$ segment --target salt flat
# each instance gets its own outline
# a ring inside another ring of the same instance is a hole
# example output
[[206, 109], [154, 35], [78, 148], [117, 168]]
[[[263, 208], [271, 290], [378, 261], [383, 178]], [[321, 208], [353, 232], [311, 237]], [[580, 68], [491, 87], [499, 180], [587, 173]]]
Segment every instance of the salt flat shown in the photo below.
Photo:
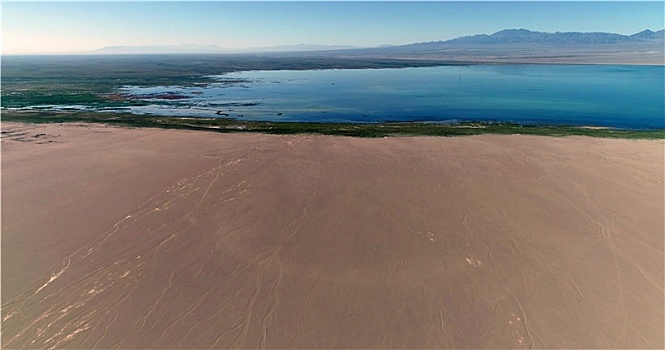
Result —
[[488, 135], [453, 138], [408, 137], [369, 139], [305, 135], [282, 136], [123, 128], [81, 124], [30, 125], [2, 123], [2, 348], [595, 348], [663, 348], [664, 140], [631, 140]]

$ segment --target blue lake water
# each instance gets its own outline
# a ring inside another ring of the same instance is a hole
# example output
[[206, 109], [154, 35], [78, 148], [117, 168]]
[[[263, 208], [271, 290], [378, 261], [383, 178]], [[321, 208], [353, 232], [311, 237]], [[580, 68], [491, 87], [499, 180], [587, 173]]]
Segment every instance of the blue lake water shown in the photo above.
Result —
[[[131, 107], [132, 113], [180, 116], [225, 116], [245, 120], [340, 122], [436, 121], [506, 121], [513, 122], [585, 125], [630, 128], [665, 128], [665, 66], [507, 65], [473, 65], [394, 69], [283, 71], [260, 71], [238, 72], [217, 76], [219, 83], [185, 87], [123, 87], [122, 92], [146, 97], [150, 105]], [[167, 101], [148, 97], [160, 93], [178, 94], [189, 98]]]

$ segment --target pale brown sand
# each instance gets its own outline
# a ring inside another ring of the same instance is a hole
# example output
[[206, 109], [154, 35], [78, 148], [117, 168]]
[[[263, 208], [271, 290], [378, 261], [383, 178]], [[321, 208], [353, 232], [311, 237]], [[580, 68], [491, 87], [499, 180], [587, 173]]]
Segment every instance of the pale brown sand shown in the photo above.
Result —
[[26, 125], [2, 124], [2, 348], [289, 348], [663, 348], [663, 244], [664, 228], [663, 141], [612, 140], [577, 137], [482, 136], [455, 138], [418, 137], [366, 139], [314, 136], [279, 136], [120, 128], [89, 125]]

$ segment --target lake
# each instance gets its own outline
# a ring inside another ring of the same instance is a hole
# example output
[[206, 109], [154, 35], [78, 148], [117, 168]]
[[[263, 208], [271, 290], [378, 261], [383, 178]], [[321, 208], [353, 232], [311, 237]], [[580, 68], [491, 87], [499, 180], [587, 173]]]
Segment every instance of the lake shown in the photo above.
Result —
[[[392, 69], [273, 71], [244, 71], [215, 76], [217, 83], [191, 86], [169, 86], [153, 87], [125, 86], [119, 91], [145, 100], [148, 105], [131, 107], [131, 113], [178, 116], [227, 117], [245, 120], [319, 122], [352, 122], [357, 123], [411, 121], [438, 122], [473, 121], [494, 121], [601, 126], [625, 128], [665, 128], [664, 114], [665, 94], [665, 66], [544, 65], [471, 65]], [[168, 94], [177, 98], [165, 99], [162, 94]]]

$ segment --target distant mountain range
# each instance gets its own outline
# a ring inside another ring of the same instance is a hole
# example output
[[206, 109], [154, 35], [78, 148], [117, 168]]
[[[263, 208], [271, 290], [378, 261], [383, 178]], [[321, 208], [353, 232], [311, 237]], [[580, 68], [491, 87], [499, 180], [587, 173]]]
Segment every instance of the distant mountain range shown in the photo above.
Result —
[[630, 35], [596, 32], [592, 33], [566, 32], [547, 33], [520, 29], [506, 29], [490, 35], [483, 34], [461, 37], [449, 40], [417, 43], [405, 45], [368, 49], [358, 49], [353, 52], [347, 51], [345, 55], [359, 57], [363, 56], [408, 59], [419, 59], [458, 62], [526, 63], [605, 64], [636, 64], [661, 65], [665, 64], [665, 30], [654, 31], [646, 30]]
[[599, 45], [664, 40], [664, 36], [665, 30], [654, 32], [648, 29], [632, 35], [624, 35], [612, 33], [596, 32], [589, 33], [575, 32], [561, 32], [551, 33], [532, 31], [524, 29], [506, 29], [490, 35], [482, 34], [470, 36], [466, 36], [444, 41], [411, 44], [405, 46], [440, 44], [462, 44], [466, 45], [471, 44], [491, 45], [500, 44], [531, 44], [554, 45]]
[[312, 57], [317, 56], [333, 57], [421, 59], [429, 60], [465, 62], [527, 63], [593, 63], [616, 64], [665, 64], [665, 30], [654, 31], [646, 30], [631, 35], [597, 32], [588, 33], [574, 32], [558, 32], [552, 33], [532, 31], [525, 29], [505, 29], [490, 35], [482, 34], [461, 37], [443, 41], [422, 42], [404, 45], [383, 45], [372, 48], [361, 48], [352, 46], [303, 44], [246, 49], [228, 49], [215, 45], [113, 46], [102, 48], [93, 53], [98, 54], [253, 54], [258, 53], [285, 56]]

